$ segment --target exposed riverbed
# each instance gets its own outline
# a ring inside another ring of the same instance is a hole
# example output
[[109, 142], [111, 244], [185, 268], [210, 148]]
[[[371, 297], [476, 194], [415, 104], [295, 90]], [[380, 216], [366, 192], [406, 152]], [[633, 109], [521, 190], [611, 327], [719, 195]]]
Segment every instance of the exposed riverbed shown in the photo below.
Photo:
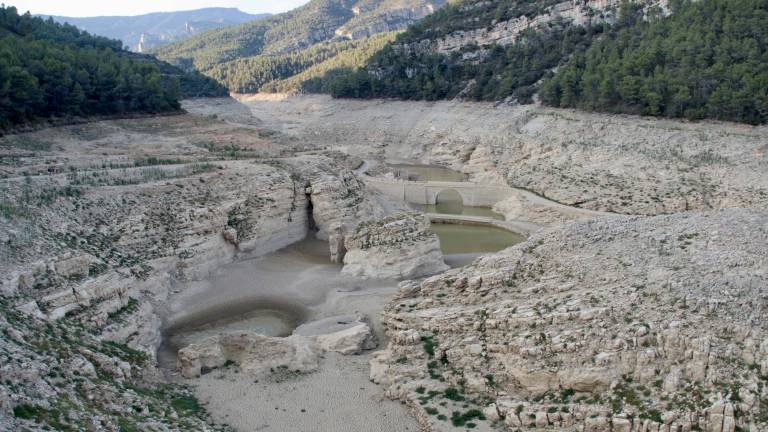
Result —
[[[309, 238], [268, 255], [224, 265], [209, 279], [187, 284], [173, 299], [166, 316], [163, 343], [158, 353], [159, 364], [172, 376], [176, 376], [176, 354], [179, 349], [223, 332], [249, 331], [269, 336], [289, 336], [296, 327], [306, 322], [344, 314], [362, 314], [368, 318], [380, 343], [385, 343], [379, 313], [397, 290], [397, 282], [388, 280], [364, 280], [340, 273], [342, 266], [329, 261], [327, 243]], [[319, 370], [309, 374], [279, 373], [261, 381], [246, 379], [235, 367], [214, 370], [190, 381], [199, 398], [207, 404], [215, 417], [239, 430], [269, 430], [292, 431], [317, 430], [345, 430], [400, 431], [417, 430], [416, 424], [400, 404], [383, 400], [378, 387], [369, 382], [368, 369], [369, 353], [353, 356], [326, 353]], [[467, 264], [480, 255], [495, 252], [522, 241], [523, 236], [495, 227], [478, 224], [433, 223], [432, 228], [439, 238], [446, 262], [453, 267]], [[452, 190], [440, 195], [438, 204], [427, 206], [413, 206], [426, 213], [475, 216], [502, 221], [504, 217], [485, 208], [464, 206], [459, 195]], [[397, 176], [416, 181], [465, 181], [466, 175], [446, 168], [424, 165], [393, 164]], [[349, 413], [346, 429], [339, 429], [339, 413]]]
[[[339, 273], [342, 266], [329, 262], [327, 243], [313, 239], [307, 239], [269, 255], [226, 265], [208, 280], [191, 284], [174, 298], [164, 332], [164, 342], [158, 355], [161, 366], [175, 377], [176, 350], [184, 346], [222, 332], [245, 330], [272, 336], [288, 336], [300, 323], [326, 317], [358, 312], [368, 317], [379, 340], [383, 340], [379, 317], [380, 312], [398, 288], [396, 282], [383, 280], [362, 280]], [[263, 381], [250, 379], [233, 368], [215, 370], [196, 379], [182, 381], [192, 385], [199, 399], [204, 402], [217, 420], [243, 431], [263, 430], [284, 431], [328, 430], [369, 431], [417, 431], [416, 423], [401, 404], [382, 398], [379, 387], [369, 382], [368, 371], [369, 352], [353, 357], [327, 352], [318, 371], [310, 374], [279, 373]]]

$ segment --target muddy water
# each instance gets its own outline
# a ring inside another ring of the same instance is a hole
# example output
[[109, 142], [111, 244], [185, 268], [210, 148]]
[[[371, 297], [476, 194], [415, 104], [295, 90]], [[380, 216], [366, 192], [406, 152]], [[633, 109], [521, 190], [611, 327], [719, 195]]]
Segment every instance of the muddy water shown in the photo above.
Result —
[[467, 179], [466, 175], [457, 171], [447, 168], [433, 165], [407, 164], [400, 163], [398, 164], [389, 164], [397, 177], [402, 179], [414, 181], [438, 181], [461, 182]]
[[432, 230], [437, 234], [440, 239], [442, 252], [447, 255], [456, 254], [485, 253], [496, 252], [526, 240], [523, 236], [506, 230], [490, 226], [455, 224], [433, 223]]
[[[431, 228], [439, 237], [446, 263], [453, 267], [467, 265], [480, 255], [496, 252], [525, 240], [524, 236], [502, 229], [486, 225], [433, 223]], [[505, 220], [504, 216], [486, 207], [475, 207], [463, 205], [463, 201], [458, 192], [449, 189], [440, 193], [436, 198], [436, 204], [428, 205], [410, 203], [409, 206], [424, 213], [431, 213], [453, 215], [476, 216], [499, 220]], [[466, 181], [467, 177], [462, 173], [444, 167], [425, 165], [399, 163], [401, 164], [390, 164], [398, 177], [421, 181]]]

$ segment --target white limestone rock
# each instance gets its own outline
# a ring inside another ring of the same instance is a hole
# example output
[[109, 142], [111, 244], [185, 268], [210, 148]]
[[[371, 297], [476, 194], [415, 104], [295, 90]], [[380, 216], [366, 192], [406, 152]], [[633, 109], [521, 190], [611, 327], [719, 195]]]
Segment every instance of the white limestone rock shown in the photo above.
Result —
[[364, 222], [347, 238], [345, 244], [347, 252], [344, 258], [344, 273], [366, 278], [393, 279], [413, 278], [430, 275], [446, 270], [448, 266], [444, 263], [438, 237], [430, 229], [429, 221], [423, 215], [416, 213], [396, 213], [379, 220]]
[[199, 376], [206, 371], [224, 366], [229, 361], [236, 363], [242, 371], [254, 375], [261, 375], [278, 368], [283, 368], [297, 372], [309, 372], [317, 369], [320, 351], [312, 341], [304, 337], [294, 336], [283, 338], [271, 337], [249, 332], [238, 332], [236, 333], [226, 333], [208, 338], [199, 343], [190, 345], [178, 351], [178, 365], [184, 377], [191, 378]]
[[336, 352], [347, 355], [359, 354], [363, 351], [376, 348], [377, 344], [376, 339], [367, 320], [361, 315], [344, 315], [342, 316], [335, 316], [303, 324], [295, 329], [293, 334], [313, 339], [322, 350]]

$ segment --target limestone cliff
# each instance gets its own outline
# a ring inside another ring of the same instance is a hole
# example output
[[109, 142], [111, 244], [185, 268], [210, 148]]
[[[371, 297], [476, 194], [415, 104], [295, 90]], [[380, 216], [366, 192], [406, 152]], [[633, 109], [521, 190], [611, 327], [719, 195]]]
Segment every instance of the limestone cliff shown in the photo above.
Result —
[[354, 17], [335, 31], [336, 36], [348, 39], [357, 39], [372, 36], [376, 34], [395, 31], [404, 29], [409, 25], [425, 17], [446, 4], [446, 0], [427, 1], [415, 0], [383, 1], [385, 2], [367, 0], [360, 2], [353, 7]]

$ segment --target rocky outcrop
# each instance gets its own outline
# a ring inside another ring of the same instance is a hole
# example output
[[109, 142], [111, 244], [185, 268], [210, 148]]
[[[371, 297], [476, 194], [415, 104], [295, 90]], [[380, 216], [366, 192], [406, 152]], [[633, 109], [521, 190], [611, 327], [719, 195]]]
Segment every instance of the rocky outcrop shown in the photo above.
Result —
[[508, 20], [496, 22], [492, 26], [466, 31], [456, 31], [436, 41], [436, 51], [447, 55], [471, 45], [480, 47], [495, 44], [506, 46], [514, 43], [520, 33], [530, 28], [539, 28], [558, 20], [564, 20], [575, 25], [585, 25], [592, 21], [600, 21], [612, 18], [611, 10], [616, 8], [621, 2], [614, 0], [595, 0], [586, 2], [578, 1], [568, 1], [556, 4], [550, 7], [543, 13], [531, 17], [524, 15]]
[[355, 17], [335, 31], [336, 36], [348, 39], [358, 39], [375, 35], [375, 34], [403, 30], [409, 25], [425, 17], [446, 4], [445, 0], [428, 1], [414, 0], [405, 2], [399, 1], [401, 7], [392, 7], [385, 2], [378, 4], [374, 2], [367, 2], [372, 4], [356, 6], [353, 10]]
[[280, 369], [297, 373], [307, 373], [318, 369], [320, 355], [324, 352], [336, 352], [347, 355], [358, 354], [364, 350], [376, 348], [376, 341], [370, 327], [363, 317], [355, 316], [337, 316], [302, 325], [289, 337], [271, 337], [249, 332], [225, 333], [210, 337], [199, 343], [192, 344], [179, 350], [178, 355], [178, 366], [183, 376], [187, 378], [197, 377], [214, 369], [236, 364], [242, 372], [252, 375], [261, 375], [268, 374]]
[[352, 235], [346, 239], [345, 244], [347, 251], [342, 272], [362, 277], [373, 278], [394, 278], [398, 279], [418, 277], [437, 273], [448, 268], [443, 261], [438, 237], [430, 230], [430, 224], [424, 215], [416, 213], [397, 213], [378, 220], [361, 223]]
[[253, 333], [239, 332], [241, 333], [226, 333], [208, 338], [200, 343], [190, 345], [178, 351], [178, 366], [183, 376], [187, 378], [197, 377], [213, 369], [222, 367], [231, 362], [237, 365], [242, 371], [252, 375], [261, 375], [277, 369], [284, 369], [301, 373], [311, 372], [317, 369], [319, 360], [319, 352], [316, 345], [309, 342], [306, 338], [295, 336], [285, 338], [271, 337]]
[[122, 343], [104, 340], [83, 329], [82, 323], [72, 320], [62, 320], [54, 324], [34, 316], [16, 310], [7, 298], [0, 298], [0, 371], [3, 380], [0, 386], [0, 430], [6, 431], [71, 429], [80, 430], [119, 431], [129, 429], [223, 431], [224, 427], [211, 425], [211, 420], [204, 411], [191, 409], [197, 402], [189, 391], [175, 386], [155, 387], [152, 381], [153, 366], [149, 356]]
[[312, 228], [316, 237], [329, 243], [329, 253], [331, 261], [342, 263], [347, 252], [346, 239], [353, 234], [361, 222], [377, 220], [392, 212], [395, 206], [375, 191], [367, 188], [364, 182], [352, 171], [346, 168], [340, 168], [330, 160], [326, 160], [322, 163], [313, 163], [314, 158], [298, 157], [284, 162], [296, 177], [304, 180], [306, 197], [309, 201]]
[[[11, 268], [3, 283], [5, 291], [25, 295], [33, 294], [39, 309], [52, 320], [68, 314], [83, 312], [94, 325], [103, 327], [109, 323], [108, 317], [128, 304], [130, 299], [140, 299], [144, 290], [162, 298], [170, 286], [169, 274], [176, 280], [191, 280], [204, 277], [219, 265], [230, 261], [239, 254], [258, 255], [273, 251], [304, 238], [308, 231], [307, 201], [303, 183], [291, 177], [289, 173], [270, 166], [239, 162], [222, 162], [217, 167], [183, 181], [142, 188], [95, 188], [77, 200], [61, 203], [56, 212], [42, 214], [38, 222], [40, 227], [57, 227], [42, 232], [36, 241], [39, 246], [50, 245], [44, 254], [34, 256], [32, 247], [25, 251], [28, 264], [16, 266], [11, 262], [4, 263]], [[238, 170], [239, 176], [220, 175], [229, 170]], [[155, 340], [136, 341], [145, 346], [153, 346]]]
[[359, 354], [363, 351], [372, 349], [377, 347], [377, 342], [366, 317], [359, 315], [346, 315], [344, 316], [335, 316], [303, 324], [295, 329], [293, 334], [314, 339], [323, 350], [341, 353], [346, 355], [353, 354]]
[[768, 424], [761, 402], [767, 397], [765, 379], [768, 366], [768, 329], [764, 318], [768, 310], [763, 288], [768, 282], [768, 212], [755, 210], [734, 210], [647, 218], [608, 219], [565, 225], [562, 229], [534, 234], [528, 241], [462, 269], [453, 270], [420, 282], [402, 282], [400, 293], [385, 310], [385, 325], [390, 341], [388, 349], [374, 356], [370, 378], [386, 386], [389, 396], [411, 402], [440, 431], [449, 425], [435, 417], [458, 411], [454, 425], [469, 422], [502, 422], [512, 430], [592, 431], [765, 430]]
[[[426, 38], [414, 43], [396, 46], [399, 50], [419, 52], [432, 52], [448, 55], [459, 53], [463, 61], [474, 61], [487, 55], [491, 45], [508, 46], [514, 44], [523, 32], [530, 29], [544, 29], [560, 25], [592, 25], [603, 22], [612, 23], [615, 19], [617, 10], [622, 2], [615, 0], [601, 0], [579, 1], [569, 0], [549, 6], [538, 11], [534, 14], [529, 12], [506, 20], [486, 20], [487, 25], [477, 25], [483, 22], [481, 18], [465, 18], [467, 30], [458, 30], [436, 39]], [[643, 2], [643, 6], [646, 10], [652, 7], [660, 7], [666, 14], [669, 10], [667, 0]], [[488, 7], [486, 1], [475, 4], [468, 3], [462, 6], [462, 10], [469, 10], [475, 7]]]

